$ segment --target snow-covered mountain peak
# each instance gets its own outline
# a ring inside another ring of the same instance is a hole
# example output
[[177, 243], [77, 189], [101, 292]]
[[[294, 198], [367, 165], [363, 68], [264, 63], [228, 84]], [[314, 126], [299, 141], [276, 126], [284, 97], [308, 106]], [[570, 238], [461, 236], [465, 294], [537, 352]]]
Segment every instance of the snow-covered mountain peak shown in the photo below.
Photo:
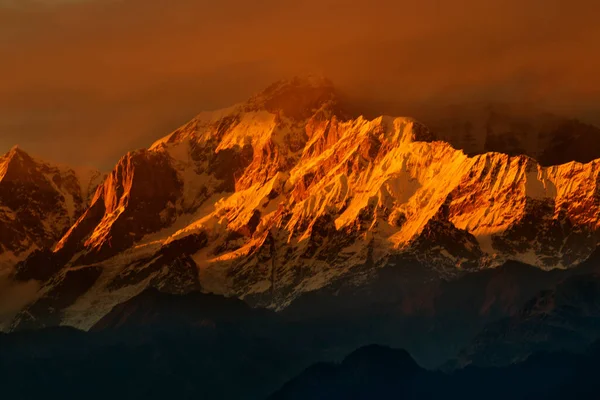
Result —
[[54, 255], [64, 261], [48, 291], [75, 271], [94, 271], [81, 300], [66, 312], [74, 315], [93, 306], [100, 295], [105, 306], [152, 285], [182, 292], [200, 286], [206, 291], [242, 297], [255, 303], [282, 309], [304, 292], [315, 290], [358, 274], [363, 278], [383, 267], [414, 262], [447, 279], [472, 271], [493, 267], [511, 259], [546, 269], [575, 267], [593, 252], [600, 238], [600, 170], [598, 160], [545, 167], [530, 156], [498, 153], [468, 154], [443, 141], [422, 123], [408, 117], [349, 118], [338, 108], [335, 90], [328, 81], [295, 79], [278, 83], [240, 105], [202, 114], [148, 148], [125, 154], [96, 192], [91, 204], [56, 245]]
[[4, 155], [0, 159], [0, 180], [13, 180], [26, 178], [31, 169], [35, 167], [36, 163], [27, 153], [18, 146], [14, 146]]
[[87, 169], [74, 170], [68, 167], [50, 163], [31, 156], [21, 148], [15, 146], [0, 159], [0, 264], [10, 264], [22, 259], [34, 250], [53, 246], [65, 232], [87, 208], [93, 192], [102, 179], [101, 173]]
[[155, 142], [149, 149], [154, 150], [163, 148], [170, 144], [177, 143], [190, 139], [197, 141], [205, 141], [216, 140], [221, 142], [223, 133], [233, 125], [240, 125], [232, 132], [230, 131], [228, 136], [220, 146], [220, 149], [232, 147], [237, 145], [242, 147], [249, 142], [264, 141], [264, 134], [258, 133], [259, 129], [269, 130], [269, 126], [276, 122], [286, 121], [290, 124], [301, 124], [316, 114], [322, 118], [330, 117], [338, 111], [336, 93], [334, 86], [327, 78], [308, 76], [279, 81], [253, 96], [245, 102], [221, 110], [203, 112], [198, 115], [190, 122], [163, 138]]

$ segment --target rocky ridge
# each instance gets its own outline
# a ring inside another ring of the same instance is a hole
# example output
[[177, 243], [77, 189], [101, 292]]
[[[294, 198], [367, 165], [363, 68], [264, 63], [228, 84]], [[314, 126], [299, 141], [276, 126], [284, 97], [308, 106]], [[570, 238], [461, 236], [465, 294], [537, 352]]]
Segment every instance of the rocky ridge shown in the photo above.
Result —
[[69, 167], [51, 164], [32, 157], [20, 148], [16, 146], [0, 158], [0, 267], [9, 267], [24, 259], [34, 250], [52, 247], [87, 208], [97, 186], [102, 179], [101, 172], [85, 169], [76, 170]]

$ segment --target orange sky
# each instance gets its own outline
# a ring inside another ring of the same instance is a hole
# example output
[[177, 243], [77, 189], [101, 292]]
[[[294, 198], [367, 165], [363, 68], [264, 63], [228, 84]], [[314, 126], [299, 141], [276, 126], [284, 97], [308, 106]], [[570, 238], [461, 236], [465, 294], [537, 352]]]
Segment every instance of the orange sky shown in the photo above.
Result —
[[596, 23], [600, 8], [598, 0], [479, 0], [431, 1], [376, 0], [364, 1], [321, 0], [288, 1], [274, 0], [69, 0], [0, 0], [0, 153], [18, 143], [26, 150], [50, 159], [78, 164], [91, 164], [107, 170], [125, 151], [148, 145], [200, 111], [225, 106], [241, 100], [278, 78], [315, 72], [329, 77], [345, 92], [386, 112], [404, 114], [421, 105], [484, 101], [535, 102], [546, 109], [600, 123], [600, 24]]

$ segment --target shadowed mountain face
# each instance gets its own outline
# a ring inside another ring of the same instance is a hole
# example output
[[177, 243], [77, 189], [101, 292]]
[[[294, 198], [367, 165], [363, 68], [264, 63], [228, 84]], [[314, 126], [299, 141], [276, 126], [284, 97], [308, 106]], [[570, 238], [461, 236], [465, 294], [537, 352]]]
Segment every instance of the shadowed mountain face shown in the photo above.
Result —
[[[574, 392], [579, 398], [594, 398], [597, 388], [593, 374], [600, 355], [597, 345], [590, 347], [585, 356], [563, 352], [536, 354], [537, 349], [584, 350], [588, 347], [584, 342], [572, 347], [566, 335], [544, 335], [545, 347], [531, 345], [526, 360], [514, 364], [491, 368], [469, 367], [445, 373], [422, 369], [408, 352], [378, 345], [363, 347], [344, 358], [354, 346], [359, 347], [369, 342], [385, 342], [387, 335], [409, 344], [407, 331], [413, 328], [413, 335], [429, 336], [427, 343], [441, 347], [457, 342], [450, 317], [440, 308], [438, 316], [427, 324], [416, 325], [417, 319], [399, 318], [388, 304], [380, 304], [380, 313], [369, 318], [358, 309], [355, 316], [323, 314], [325, 318], [305, 319], [250, 307], [241, 300], [196, 292], [183, 295], [174, 295], [149, 289], [110, 310], [88, 333], [65, 327], [0, 334], [0, 372], [6, 381], [3, 393], [22, 398], [55, 397], [63, 394], [66, 386], [78, 396], [92, 385], [102, 382], [87, 398], [107, 398], [160, 399], [166, 396], [178, 398], [269, 399], [362, 399], [379, 398], [437, 399], [441, 397], [473, 399], [560, 399]], [[522, 343], [530, 343], [526, 332], [533, 332], [535, 339], [556, 321], [569, 321], [578, 323], [562, 326], [581, 332], [589, 344], [600, 337], [589, 328], [595, 324], [597, 278], [582, 275], [567, 279], [553, 288], [541, 292], [534, 299], [553, 297], [556, 305], [551, 312], [547, 301], [529, 300], [523, 310], [544, 310], [550, 317], [541, 319], [536, 330], [522, 311], [511, 319], [514, 332], [523, 332]], [[460, 286], [442, 289], [441, 299], [449, 309], [459, 305], [468, 313], [467, 301], [477, 301], [477, 294], [459, 304], [450, 294], [474, 287], [464, 283]], [[479, 359], [498, 359], [490, 340], [487, 347], [477, 347]], [[522, 347], [502, 343], [505, 335], [496, 337], [497, 343], [506, 352], [522, 350]], [[454, 320], [454, 326], [470, 322], [468, 317]], [[488, 292], [491, 285], [479, 279]], [[491, 308], [507, 306], [499, 303]]]
[[[407, 348], [422, 365], [435, 367], [454, 357], [486, 324], [514, 314], [541, 290], [550, 289], [559, 281], [579, 270], [545, 272], [535, 268], [517, 263], [510, 263], [497, 268], [466, 275], [459, 279], [444, 280], [414, 261], [405, 260], [406, 266], [401, 269], [392, 267], [381, 269], [375, 274], [364, 271], [346, 280], [342, 279], [329, 287], [302, 296], [289, 307], [276, 314], [279, 321], [306, 333], [312, 342], [320, 348], [326, 349], [331, 356], [339, 357], [360, 346], [371, 343]], [[137, 297], [105, 312], [100, 309], [101, 319], [90, 329], [95, 330], [105, 327], [112, 329], [146, 324], [161, 327], [209, 324], [213, 317], [225, 321], [237, 318], [235, 305], [243, 305], [242, 310], [251, 311], [241, 300], [230, 299], [232, 308], [217, 308], [218, 304], [207, 306], [214, 295], [204, 295], [202, 302], [157, 292], [145, 291]], [[98, 279], [98, 268], [89, 267], [84, 269], [68, 269], [54, 292], [36, 302], [19, 319], [18, 330], [30, 329], [56, 325], [69, 305]], [[142, 271], [153, 272], [155, 263], [165, 278], [156, 280], [154, 284], [170, 292], [176, 291], [177, 286], [169, 286], [167, 277], [179, 276], [184, 280], [191, 279], [186, 273], [185, 261], [170, 264], [168, 253], [156, 258]], [[137, 279], [139, 271], [118, 279]], [[363, 283], [358, 287], [351, 283], [359, 279]], [[208, 323], [202, 319], [205, 315], [209, 316]], [[580, 271], [589, 270], [584, 264]], [[590, 262], [590, 270], [597, 264]]]
[[468, 368], [448, 373], [431, 371], [421, 368], [406, 351], [373, 345], [358, 349], [338, 363], [329, 361], [324, 353], [308, 353], [301, 341], [293, 342], [295, 346], [258, 335], [250, 329], [240, 329], [241, 325], [205, 324], [185, 328], [160, 330], [127, 327], [128, 331], [107, 329], [87, 333], [68, 328], [57, 328], [0, 335], [0, 369], [5, 383], [3, 394], [20, 398], [79, 398], [83, 392], [87, 398], [148, 399], [179, 398], [240, 399], [427, 399], [451, 398], [472, 399], [531, 399], [548, 400], [569, 398], [596, 399], [599, 388], [595, 374], [600, 352], [595, 344], [583, 354], [555, 353], [534, 354], [523, 362], [499, 368]]
[[481, 366], [492, 366], [505, 365], [526, 359], [530, 354], [541, 351], [555, 351], [559, 350], [582, 351], [600, 337], [600, 277], [596, 275], [581, 275], [564, 280], [554, 287], [540, 292], [523, 306], [514, 316], [492, 323], [476, 336], [468, 347], [459, 356], [459, 363]]
[[285, 386], [269, 399], [360, 399], [375, 398], [379, 399], [392, 398], [415, 398], [415, 389], [426, 376], [426, 371], [420, 368], [407, 352], [373, 345], [359, 349], [348, 356], [339, 365], [323, 363], [312, 366]]
[[173, 295], [150, 289], [116, 307], [88, 332], [62, 327], [0, 335], [0, 370], [3, 382], [12, 382], [3, 388], [3, 394], [10, 397], [29, 399], [41, 397], [48, 398], [80, 398], [83, 392], [88, 399], [124, 398], [139, 399], [192, 398], [231, 399], [263, 399], [278, 386], [320, 357], [317, 351], [306, 345], [301, 333], [285, 327], [272, 311], [252, 309], [240, 300], [199, 293]]
[[95, 332], [111, 330], [128, 330], [145, 329], [160, 330], [183, 329], [198, 326], [203, 326], [214, 328], [223, 324], [237, 324], [241, 325], [247, 322], [262, 321], [263, 325], [270, 321], [275, 321], [275, 313], [262, 309], [253, 309], [241, 300], [234, 298], [226, 298], [217, 295], [194, 292], [184, 295], [172, 295], [153, 288], [144, 291], [139, 295], [115, 307], [91, 328], [90, 332]]
[[586, 355], [562, 353], [539, 353], [524, 362], [504, 367], [487, 369], [469, 368], [449, 374], [424, 370], [418, 366], [406, 352], [378, 346], [369, 346], [357, 350], [338, 364], [321, 363], [313, 365], [268, 398], [272, 400], [319, 399], [437, 399], [441, 398], [460, 399], [530, 399], [545, 400], [570, 398], [585, 399], [595, 399], [600, 388], [593, 372], [600, 358], [600, 353], [597, 346], [593, 346]]
[[[454, 359], [460, 351], [467, 347], [473, 338], [497, 321], [507, 318], [516, 318], [529, 303], [544, 291], [553, 291], [563, 282], [589, 280], [598, 269], [600, 262], [596, 251], [592, 257], [575, 269], [567, 270], [543, 271], [520, 263], [510, 262], [500, 267], [463, 275], [460, 279], [443, 280], [413, 260], [401, 260], [403, 268], [387, 267], [370, 276], [365, 270], [347, 279], [341, 279], [329, 287], [303, 295], [281, 313], [291, 320], [301, 321], [324, 336], [332, 349], [339, 349], [338, 356], [342, 356], [343, 348], [357, 348], [368, 343], [377, 343], [408, 350], [418, 363], [428, 368], [436, 368], [449, 359]], [[542, 350], [563, 349], [559, 341], [555, 347], [541, 347]], [[590, 335], [584, 345], [600, 337]], [[482, 358], [490, 354], [483, 350]], [[351, 282], [361, 281], [359, 287]], [[572, 307], [586, 306], [581, 304]]]

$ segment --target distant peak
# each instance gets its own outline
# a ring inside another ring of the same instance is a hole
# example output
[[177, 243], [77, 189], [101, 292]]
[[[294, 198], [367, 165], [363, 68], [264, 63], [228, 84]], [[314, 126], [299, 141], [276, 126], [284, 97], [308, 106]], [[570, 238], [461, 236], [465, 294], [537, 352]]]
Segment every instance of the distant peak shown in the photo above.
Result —
[[278, 81], [274, 83], [261, 92], [254, 96], [248, 101], [247, 105], [251, 110], [263, 109], [274, 113], [281, 112], [286, 116], [293, 119], [301, 120], [310, 117], [317, 110], [328, 104], [336, 104], [336, 95], [334, 85], [328, 78], [310, 75], [302, 77], [295, 77]]
[[11, 180], [17, 180], [21, 179], [25, 176], [28, 176], [32, 170], [36, 167], [36, 161], [18, 146], [14, 146], [10, 151], [0, 158], [0, 180], [4, 181]]
[[16, 154], [28, 154], [18, 145], [14, 145], [8, 152], [7, 154], [9, 155]]
[[4, 159], [6, 161], [11, 161], [16, 159], [31, 160], [31, 156], [27, 153], [20, 147], [18, 145], [14, 145], [3, 157], [0, 157], [0, 159]]

